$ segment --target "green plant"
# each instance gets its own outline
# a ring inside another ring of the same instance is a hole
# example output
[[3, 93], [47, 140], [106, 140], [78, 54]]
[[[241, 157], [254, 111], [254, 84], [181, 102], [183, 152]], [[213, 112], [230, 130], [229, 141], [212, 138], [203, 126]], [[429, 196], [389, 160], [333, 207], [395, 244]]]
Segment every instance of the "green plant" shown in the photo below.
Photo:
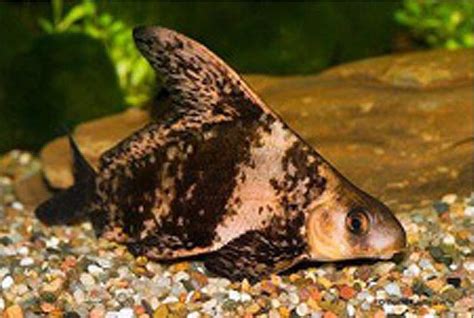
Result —
[[395, 16], [397, 22], [409, 28], [415, 38], [424, 42], [431, 47], [443, 47], [453, 49], [464, 47], [474, 47], [474, 2], [471, 0], [458, 0], [454, 1], [448, 0], [404, 0], [402, 8], [396, 11]]
[[108, 13], [99, 13], [96, 3], [92, 0], [84, 0], [80, 3], [74, 6], [65, 14], [63, 14], [63, 0], [52, 0], [52, 20], [50, 21], [43, 18], [39, 20], [40, 25], [45, 32], [50, 33], [77, 32], [85, 34], [102, 41], [106, 47], [109, 55], [114, 64], [119, 81], [120, 86], [124, 93], [126, 103], [132, 105], [139, 105], [149, 99], [154, 82], [154, 75], [153, 71], [146, 61], [141, 56], [136, 49], [132, 37], [132, 28]]

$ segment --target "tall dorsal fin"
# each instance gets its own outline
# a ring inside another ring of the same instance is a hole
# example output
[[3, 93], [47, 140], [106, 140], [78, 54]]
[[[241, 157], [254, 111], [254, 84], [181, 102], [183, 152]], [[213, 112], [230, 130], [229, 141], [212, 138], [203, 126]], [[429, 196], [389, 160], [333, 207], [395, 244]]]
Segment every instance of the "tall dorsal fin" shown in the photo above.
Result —
[[264, 113], [274, 115], [273, 111], [268, 108], [240, 77], [237, 73], [218, 57], [204, 46], [185, 36], [169, 29], [151, 26], [135, 28], [133, 34], [137, 47], [155, 70], [158, 76], [163, 82], [165, 88], [168, 92], [175, 108], [173, 112], [182, 112], [188, 114], [192, 113], [202, 121], [213, 121], [211, 117], [230, 117]]

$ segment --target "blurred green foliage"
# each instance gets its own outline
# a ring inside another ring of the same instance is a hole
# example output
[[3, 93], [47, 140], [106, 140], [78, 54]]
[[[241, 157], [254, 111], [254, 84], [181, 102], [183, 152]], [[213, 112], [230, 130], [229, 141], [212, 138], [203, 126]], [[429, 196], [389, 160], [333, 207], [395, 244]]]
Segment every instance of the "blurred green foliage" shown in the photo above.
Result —
[[119, 81], [121, 89], [124, 93], [126, 103], [130, 105], [140, 105], [147, 101], [151, 93], [152, 87], [154, 83], [154, 72], [148, 63], [144, 60], [136, 49], [132, 37], [132, 28], [120, 20], [115, 18], [108, 13], [99, 13], [96, 1], [90, 0], [84, 0], [70, 8], [66, 14], [63, 14], [63, 0], [52, 0], [52, 19], [48, 20], [40, 17], [39, 22], [43, 30], [48, 33], [58, 33], [71, 32], [82, 33], [99, 40], [103, 42], [111, 59], [112, 59]]
[[465, 47], [474, 47], [474, 0], [458, 0], [454, 1], [444, 0], [405, 0], [401, 9], [397, 10], [395, 16], [397, 21], [408, 28], [414, 37], [424, 42], [431, 47], [443, 47], [451, 49], [455, 49]]

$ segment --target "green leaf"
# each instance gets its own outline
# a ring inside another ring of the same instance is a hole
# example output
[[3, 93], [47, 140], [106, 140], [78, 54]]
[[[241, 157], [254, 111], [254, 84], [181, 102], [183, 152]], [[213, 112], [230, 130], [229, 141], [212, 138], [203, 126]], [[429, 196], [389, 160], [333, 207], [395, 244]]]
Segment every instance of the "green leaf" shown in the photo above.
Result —
[[61, 31], [66, 31], [70, 26], [84, 18], [89, 16], [90, 17], [94, 15], [96, 11], [95, 3], [91, 2], [85, 2], [72, 8], [64, 18], [57, 26], [57, 29]]
[[38, 23], [42, 30], [46, 33], [54, 33], [54, 27], [51, 21], [47, 20], [43, 18], [39, 18], [38, 21]]

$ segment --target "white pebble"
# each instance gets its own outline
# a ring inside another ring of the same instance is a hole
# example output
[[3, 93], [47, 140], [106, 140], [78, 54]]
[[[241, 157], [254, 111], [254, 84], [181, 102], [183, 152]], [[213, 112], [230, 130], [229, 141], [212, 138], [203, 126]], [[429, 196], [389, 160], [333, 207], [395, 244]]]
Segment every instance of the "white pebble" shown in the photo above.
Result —
[[97, 262], [100, 266], [101, 267], [107, 269], [111, 268], [113, 265], [112, 261], [104, 258], [101, 258], [97, 260]]
[[150, 301], [150, 305], [153, 310], [155, 310], [159, 307], [160, 303], [159, 299], [156, 297], [152, 297]]
[[276, 309], [271, 309], [268, 314], [268, 318], [281, 318], [280, 314], [279, 313]]
[[293, 305], [297, 305], [299, 302], [299, 296], [295, 293], [290, 293], [289, 295], [289, 299], [290, 303], [295, 304]]
[[134, 312], [132, 308], [129, 308], [125, 307], [127, 308], [122, 308], [118, 313], [118, 318], [133, 318], [134, 316]]
[[243, 302], [247, 302], [252, 300], [252, 297], [247, 293], [241, 293], [241, 301]]
[[77, 289], [73, 292], [73, 296], [77, 304], [80, 304], [84, 302], [85, 298], [85, 294], [81, 289]]
[[96, 276], [103, 273], [105, 271], [102, 268], [94, 264], [90, 264], [87, 268], [88, 272], [93, 275]]
[[187, 316], [187, 318], [200, 318], [201, 316], [199, 312], [193, 311], [195, 312], [190, 312]]
[[229, 299], [233, 301], [238, 302], [241, 300], [241, 296], [240, 293], [234, 290], [230, 290], [228, 294]]
[[350, 317], [354, 317], [356, 312], [354, 307], [353, 305], [349, 303], [346, 308], [347, 315]]
[[307, 304], [305, 303], [300, 303], [296, 308], [296, 313], [301, 317], [305, 316], [309, 313], [309, 309]]
[[80, 280], [83, 285], [87, 287], [93, 286], [95, 283], [94, 277], [87, 273], [82, 273], [80, 276]]
[[442, 197], [441, 201], [450, 205], [454, 203], [457, 199], [457, 195], [455, 194], [447, 194]]
[[29, 250], [28, 247], [24, 246], [20, 247], [18, 250], [18, 254], [23, 255], [21, 256], [25, 256], [29, 254]]
[[33, 258], [29, 257], [24, 257], [26, 258], [22, 258], [20, 262], [20, 266], [24, 267], [28, 267], [33, 265], [34, 263], [34, 262]]
[[402, 315], [408, 309], [406, 305], [400, 305], [384, 304], [383, 307], [385, 313], [387, 314]]
[[281, 303], [278, 299], [274, 298], [271, 300], [271, 304], [273, 308], [279, 308], [281, 305]]
[[383, 300], [387, 298], [387, 294], [385, 290], [378, 290], [377, 289], [375, 298], [378, 300]]
[[387, 293], [388, 294], [392, 296], [401, 297], [401, 295], [402, 297], [400, 288], [397, 283], [392, 282], [392, 283], [387, 284], [384, 288]]
[[175, 296], [167, 296], [162, 302], [163, 304], [174, 303], [179, 302], [179, 299]]
[[58, 238], [53, 236], [54, 237], [52, 237], [48, 240], [46, 240], [46, 246], [49, 248], [56, 248], [60, 242]]
[[12, 203], [11, 207], [16, 210], [18, 211], [22, 211], [24, 209], [24, 205], [21, 203], [17, 201], [16, 201]]
[[443, 243], [447, 245], [454, 245], [456, 241], [454, 236], [453, 236], [450, 234], [446, 235], [443, 239]]
[[13, 287], [14, 282], [13, 278], [9, 275], [2, 280], [1, 286], [3, 290], [9, 289], [12, 285]]
[[467, 206], [464, 210], [464, 215], [467, 217], [474, 217], [474, 206]]
[[404, 271], [404, 276], [412, 277], [416, 277], [420, 275], [421, 271], [421, 270], [418, 265], [414, 264], [412, 264], [405, 270]]
[[420, 260], [419, 265], [425, 270], [432, 270], [434, 269], [432, 264], [429, 260], [424, 258]]
[[464, 263], [464, 267], [467, 271], [474, 272], [474, 261], [467, 261]]
[[175, 282], [180, 282], [184, 280], [189, 280], [190, 278], [189, 274], [183, 271], [179, 271], [181, 272], [176, 273], [173, 278]]
[[105, 318], [119, 318], [119, 312], [114, 311], [110, 311], [105, 314]]
[[217, 299], [214, 298], [206, 302], [202, 305], [202, 309], [206, 312], [211, 312], [217, 305]]
[[122, 266], [117, 269], [117, 272], [121, 278], [123, 278], [129, 275], [130, 273], [129, 268], [125, 266]]

